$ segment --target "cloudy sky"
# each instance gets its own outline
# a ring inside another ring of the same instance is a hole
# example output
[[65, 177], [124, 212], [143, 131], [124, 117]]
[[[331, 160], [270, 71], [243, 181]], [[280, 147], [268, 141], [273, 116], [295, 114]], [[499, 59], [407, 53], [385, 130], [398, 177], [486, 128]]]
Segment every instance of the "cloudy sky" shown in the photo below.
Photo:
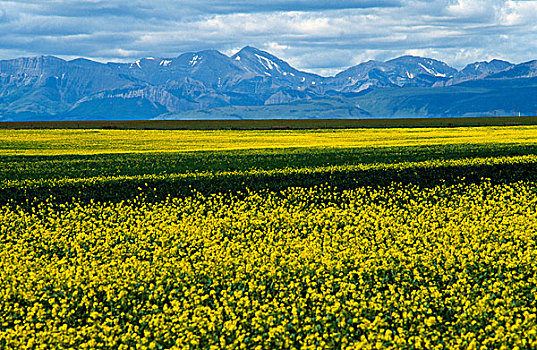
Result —
[[177, 1], [153, 0], [39, 0], [0, 0], [0, 59], [47, 54], [65, 58], [84, 57], [102, 61], [128, 61], [147, 56], [173, 57], [185, 52], [215, 48], [229, 55], [247, 44], [267, 50], [301, 69], [328, 75], [355, 64], [371, 59], [385, 60], [406, 54], [422, 55], [440, 59], [457, 68], [474, 61], [496, 58], [506, 59], [516, 63], [537, 59], [537, 1], [517, 0], [293, 0], [289, 1], [277, 0], [181, 0]]

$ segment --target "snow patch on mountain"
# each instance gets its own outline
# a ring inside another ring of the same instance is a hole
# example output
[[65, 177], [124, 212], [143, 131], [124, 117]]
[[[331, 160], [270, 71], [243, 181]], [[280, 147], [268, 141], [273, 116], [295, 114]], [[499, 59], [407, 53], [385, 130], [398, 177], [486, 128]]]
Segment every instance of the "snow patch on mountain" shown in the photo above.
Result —
[[190, 59], [189, 65], [193, 67], [194, 66], [198, 63], [201, 58], [200, 56], [196, 55], [195, 54], [191, 60]]
[[435, 71], [434, 70], [427, 67], [421, 63], [418, 63], [418, 65], [422, 68], [428, 73], [436, 77], [446, 77], [446, 74], [439, 73]]
[[280, 68], [278, 64], [267, 58], [257, 54], [254, 54], [262, 65], [269, 70], [275, 70], [280, 71]]
[[140, 60], [136, 60], [134, 64], [130, 64], [130, 66], [129, 66], [131, 69], [134, 68], [135, 64], [139, 69], [141, 69]]

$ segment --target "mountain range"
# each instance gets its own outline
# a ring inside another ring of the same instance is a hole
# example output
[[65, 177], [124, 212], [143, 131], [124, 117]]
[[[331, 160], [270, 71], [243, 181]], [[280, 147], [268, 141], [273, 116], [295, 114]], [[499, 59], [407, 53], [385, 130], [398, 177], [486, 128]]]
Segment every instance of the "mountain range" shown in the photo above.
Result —
[[535, 115], [537, 110], [537, 61], [515, 64], [499, 60], [471, 63], [459, 71], [436, 59], [411, 56], [404, 56], [384, 62], [368, 61], [349, 68], [329, 78], [295, 69], [286, 62], [267, 52], [248, 46], [230, 57], [214, 50], [186, 53], [174, 58], [144, 58], [131, 63], [102, 63], [81, 58], [67, 61], [53, 56], [43, 56], [0, 61], [0, 121], [51, 120], [186, 119], [297, 118], [352, 118], [485, 115]]

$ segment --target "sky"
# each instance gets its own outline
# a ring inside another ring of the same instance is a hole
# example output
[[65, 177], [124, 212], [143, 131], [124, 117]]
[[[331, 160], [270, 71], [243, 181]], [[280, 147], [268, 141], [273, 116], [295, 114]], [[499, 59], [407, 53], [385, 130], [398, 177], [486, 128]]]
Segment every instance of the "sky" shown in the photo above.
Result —
[[330, 76], [350, 66], [372, 59], [385, 60], [408, 54], [439, 59], [458, 69], [469, 63], [497, 58], [517, 63], [537, 59], [537, 1], [519, 0], [319, 0], [264, 1], [254, 0], [183, 0], [175, 1], [153, 0], [39, 0], [0, 0], [0, 60], [24, 56], [53, 55], [67, 59], [83, 57], [100, 61], [116, 61], [127, 62], [143, 57], [175, 57], [185, 52], [215, 49], [230, 55], [247, 45], [268, 51], [300, 69]]

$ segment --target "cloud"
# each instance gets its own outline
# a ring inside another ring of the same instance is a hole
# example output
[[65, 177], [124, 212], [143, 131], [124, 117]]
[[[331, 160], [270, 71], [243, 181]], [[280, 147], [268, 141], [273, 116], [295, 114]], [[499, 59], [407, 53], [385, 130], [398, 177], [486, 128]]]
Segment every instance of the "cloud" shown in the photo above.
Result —
[[455, 2], [446, 6], [445, 12], [449, 15], [458, 18], [469, 20], [473, 19], [479, 21], [490, 19], [495, 17], [496, 11], [495, 6], [498, 1], [492, 0], [459, 0]]
[[234, 13], [239, 12], [246, 13], [282, 11], [280, 12], [293, 11], [301, 11], [305, 12], [312, 11], [342, 9], [357, 9], [370, 8], [397, 7], [402, 5], [402, 1], [390, 0], [343, 0], [337, 1], [315, 0], [276, 1], [220, 1], [199, 1], [198, 8], [211, 12], [224, 13]]
[[489, 0], [388, 0], [384, 1], [358, 0], [326, 1], [322, 0], [261, 1], [245, 0], [188, 0], [177, 2], [159, 0], [149, 1], [91, 0], [87, 1], [45, 0], [39, 1], [10, 0], [0, 2], [0, 58], [46, 54], [68, 57], [80, 56], [100, 60], [131, 61], [141, 56], [174, 57], [184, 52], [215, 48], [229, 54], [248, 44], [271, 52], [299, 68], [325, 74], [333, 74], [344, 68], [369, 59], [383, 60], [411, 53], [432, 56], [459, 67], [476, 60], [500, 58], [518, 62], [537, 58], [532, 56], [537, 50], [537, 1]]

